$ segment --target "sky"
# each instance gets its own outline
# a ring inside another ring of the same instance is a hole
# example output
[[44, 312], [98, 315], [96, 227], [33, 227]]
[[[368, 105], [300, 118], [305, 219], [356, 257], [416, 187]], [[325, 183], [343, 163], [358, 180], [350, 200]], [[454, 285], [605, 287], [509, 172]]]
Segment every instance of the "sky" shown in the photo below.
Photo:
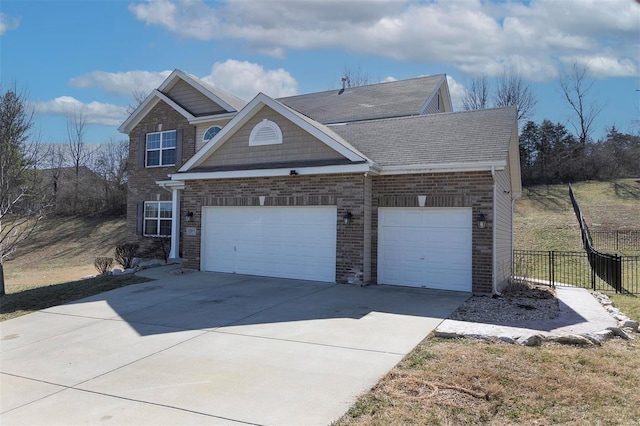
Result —
[[602, 109], [595, 122], [593, 138], [601, 138], [611, 126], [630, 133], [640, 133], [640, 0], [532, 0], [528, 1], [452, 0], [269, 0], [228, 0], [224, 1], [178, 0], [133, 1], [129, 0], [1, 0], [0, 5], [0, 79], [3, 91], [14, 86], [25, 92], [35, 113], [34, 137], [45, 143], [66, 143], [68, 116], [80, 112], [86, 117], [85, 142], [98, 143], [126, 138], [116, 130], [127, 117], [127, 106], [134, 104], [132, 92], [151, 92], [174, 69], [181, 69], [248, 101], [260, 91], [274, 98], [337, 88], [345, 68], [368, 75], [370, 83], [446, 73], [455, 110], [460, 110], [465, 88], [473, 78], [485, 75], [495, 89], [494, 78], [510, 68], [520, 73], [538, 101], [531, 119], [537, 122], [547, 119], [573, 130], [574, 117], [558, 86], [559, 75], [575, 63], [589, 68], [592, 84], [587, 100]]

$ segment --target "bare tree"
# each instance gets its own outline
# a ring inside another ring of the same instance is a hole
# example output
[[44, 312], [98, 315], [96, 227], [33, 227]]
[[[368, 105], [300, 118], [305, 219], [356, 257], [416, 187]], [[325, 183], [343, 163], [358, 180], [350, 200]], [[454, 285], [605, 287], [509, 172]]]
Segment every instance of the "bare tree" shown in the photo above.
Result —
[[589, 68], [585, 65], [580, 65], [574, 61], [570, 69], [561, 73], [560, 80], [560, 87], [565, 98], [577, 116], [571, 122], [577, 134], [579, 142], [584, 146], [589, 139], [593, 124], [596, 118], [602, 110], [602, 106], [588, 99], [589, 92], [593, 85], [594, 81], [588, 77]]
[[481, 76], [471, 80], [471, 83], [467, 89], [465, 95], [462, 100], [463, 104], [463, 109], [468, 111], [471, 110], [476, 110], [488, 108], [489, 86], [486, 76]]
[[115, 214], [122, 214], [126, 212], [126, 199], [128, 175], [128, 168], [127, 168], [129, 148], [128, 140], [124, 140], [116, 141], [112, 140], [98, 152], [94, 167], [96, 171], [102, 179], [105, 188], [104, 211]]
[[134, 89], [131, 93], [133, 103], [128, 105], [126, 109], [127, 114], [132, 114], [144, 101], [149, 94], [141, 89]]
[[40, 144], [30, 141], [33, 122], [33, 112], [29, 109], [25, 91], [20, 92], [14, 87], [1, 93], [0, 98], [0, 296], [5, 295], [5, 287], [3, 261], [16, 251], [17, 246], [31, 235], [35, 230], [39, 220], [43, 218], [45, 210], [49, 207], [46, 187], [39, 182], [39, 175], [36, 170], [36, 166], [41, 160]]
[[515, 68], [511, 67], [505, 69], [500, 77], [497, 78], [496, 85], [497, 85], [494, 97], [494, 103], [495, 107], [514, 106], [517, 108], [518, 120], [525, 120], [533, 114], [537, 101], [531, 90], [530, 86], [523, 82], [522, 75]]
[[86, 147], [84, 140], [84, 136], [86, 121], [86, 116], [83, 110], [79, 111], [75, 110], [72, 114], [67, 117], [68, 149], [69, 161], [74, 170], [74, 194], [72, 200], [72, 206], [74, 213], [78, 213], [78, 207], [80, 195], [79, 191], [80, 181], [80, 172], [82, 167], [87, 166], [92, 156], [92, 151]]
[[370, 77], [368, 72], [364, 72], [359, 65], [355, 70], [351, 68], [345, 66], [343, 70], [342, 77], [342, 88], [349, 88], [361, 86], [368, 85], [370, 81]]

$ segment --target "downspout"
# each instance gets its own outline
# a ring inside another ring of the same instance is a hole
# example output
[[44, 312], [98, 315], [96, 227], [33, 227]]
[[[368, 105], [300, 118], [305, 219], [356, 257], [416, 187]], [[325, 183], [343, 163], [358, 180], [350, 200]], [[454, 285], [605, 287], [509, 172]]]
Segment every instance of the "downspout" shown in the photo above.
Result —
[[497, 268], [497, 255], [496, 238], [497, 234], [496, 219], [496, 192], [497, 184], [496, 186], [495, 166], [491, 166], [491, 172], [493, 180], [493, 192], [492, 231], [493, 238], [492, 239], [492, 289], [494, 295], [503, 296], [497, 289], [497, 276], [496, 272]]

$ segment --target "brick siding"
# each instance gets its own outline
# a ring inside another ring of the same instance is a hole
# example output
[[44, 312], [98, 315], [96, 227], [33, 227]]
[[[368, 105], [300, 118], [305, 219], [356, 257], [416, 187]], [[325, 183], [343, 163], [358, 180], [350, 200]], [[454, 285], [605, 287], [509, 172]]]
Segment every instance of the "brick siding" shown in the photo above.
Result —
[[[128, 193], [127, 206], [127, 242], [139, 243], [141, 256], [157, 254], [157, 239], [136, 234], [136, 218], [137, 214], [136, 207], [138, 201], [171, 201], [171, 193], [157, 185], [156, 181], [168, 179], [167, 175], [175, 172], [191, 157], [195, 154], [195, 126], [189, 124], [185, 118], [161, 100], [130, 133]], [[163, 131], [183, 129], [182, 156], [182, 163], [174, 166], [148, 168], [138, 165], [138, 152], [145, 149], [144, 143], [140, 146], [140, 136], [148, 133], [157, 131], [161, 123]]]
[[[425, 207], [471, 207], [474, 224], [472, 234], [472, 293], [492, 293], [492, 287], [493, 199], [493, 179], [490, 172], [468, 172], [466, 173], [444, 173], [386, 176], [373, 176], [372, 222], [371, 229], [372, 252], [371, 256], [372, 270], [372, 282], [377, 282], [378, 207], [418, 207], [418, 195], [427, 195]], [[486, 229], [478, 229], [474, 222], [481, 212], [486, 216], [487, 224]]]
[[[265, 196], [265, 206], [298, 206], [331, 205], [337, 206], [337, 215], [336, 219], [337, 233], [336, 282], [346, 283], [349, 272], [353, 269], [364, 272], [364, 187], [365, 177], [361, 174], [342, 174], [335, 175], [295, 176], [193, 181], [187, 181], [183, 196], [183, 209], [194, 213], [193, 219], [187, 223], [181, 223], [181, 229], [187, 226], [196, 228], [198, 236], [188, 236], [182, 231], [183, 260], [185, 267], [200, 269], [201, 252], [201, 206], [259, 206], [260, 196]], [[342, 218], [346, 211], [352, 212], [351, 222], [346, 226]]]

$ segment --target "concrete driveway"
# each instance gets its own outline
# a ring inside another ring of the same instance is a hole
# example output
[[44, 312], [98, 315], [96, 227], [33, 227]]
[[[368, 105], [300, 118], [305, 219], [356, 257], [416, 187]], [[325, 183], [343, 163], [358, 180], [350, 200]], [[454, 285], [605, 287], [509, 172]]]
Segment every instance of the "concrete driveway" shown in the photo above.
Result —
[[0, 424], [38, 424], [327, 424], [343, 415], [359, 395], [371, 387], [470, 295], [461, 293], [382, 286], [359, 287], [292, 280], [197, 272], [184, 275], [167, 274], [168, 268], [159, 268], [143, 273], [158, 280], [130, 286], [0, 323]]

